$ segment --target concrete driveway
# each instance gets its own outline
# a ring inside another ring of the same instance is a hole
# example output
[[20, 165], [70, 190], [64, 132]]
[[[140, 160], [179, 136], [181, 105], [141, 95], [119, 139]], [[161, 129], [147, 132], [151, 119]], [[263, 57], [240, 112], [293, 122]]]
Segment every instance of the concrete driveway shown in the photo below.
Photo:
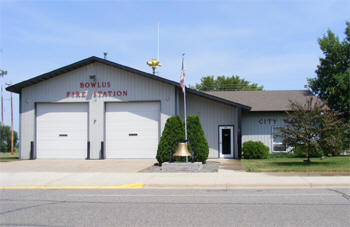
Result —
[[156, 159], [118, 159], [96, 160], [69, 160], [43, 159], [37, 160], [24, 160], [8, 162], [0, 162], [0, 172], [3, 173], [33, 172], [46, 172], [79, 173], [103, 172], [126, 173], [135, 173], [147, 168], [157, 162]]

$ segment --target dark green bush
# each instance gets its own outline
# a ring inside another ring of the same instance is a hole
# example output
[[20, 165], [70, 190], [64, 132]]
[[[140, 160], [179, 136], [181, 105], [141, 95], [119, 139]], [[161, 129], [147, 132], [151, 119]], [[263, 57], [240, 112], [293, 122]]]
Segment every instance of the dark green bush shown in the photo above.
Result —
[[243, 157], [246, 159], [265, 159], [268, 157], [269, 153], [269, 148], [261, 142], [259, 141], [247, 141], [243, 143]]
[[[298, 145], [294, 151], [295, 158], [296, 157], [307, 157], [307, 147], [302, 145]], [[310, 157], [322, 157], [323, 155], [323, 154], [322, 150], [316, 149], [312, 149], [311, 154], [310, 152]]]
[[[183, 122], [179, 116], [173, 116], [169, 118], [168, 118], [164, 127], [160, 141], [158, 145], [157, 153], [156, 157], [157, 161], [161, 164], [165, 162], [169, 161], [170, 153], [170, 148], [173, 143], [178, 140], [184, 140], [185, 138], [185, 134]], [[175, 152], [176, 148], [177, 148], [176, 144], [174, 144], [173, 152]]]
[[195, 161], [205, 163], [208, 157], [209, 151], [209, 146], [203, 130], [201, 124], [200, 120], [198, 115], [191, 115], [187, 117], [187, 128], [188, 138], [194, 148], [195, 152]]

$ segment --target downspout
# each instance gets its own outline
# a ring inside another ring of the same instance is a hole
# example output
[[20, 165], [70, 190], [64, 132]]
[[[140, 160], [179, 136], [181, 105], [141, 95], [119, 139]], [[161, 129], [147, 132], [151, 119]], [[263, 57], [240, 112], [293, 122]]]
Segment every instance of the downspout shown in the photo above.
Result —
[[237, 140], [238, 150], [238, 159], [241, 159], [242, 155], [242, 132], [241, 125], [242, 127], [241, 121], [242, 121], [241, 117], [242, 113], [242, 109], [239, 107], [237, 107], [237, 112], [238, 120], [237, 125], [238, 123], [237, 132], [238, 135], [237, 136], [238, 142]]

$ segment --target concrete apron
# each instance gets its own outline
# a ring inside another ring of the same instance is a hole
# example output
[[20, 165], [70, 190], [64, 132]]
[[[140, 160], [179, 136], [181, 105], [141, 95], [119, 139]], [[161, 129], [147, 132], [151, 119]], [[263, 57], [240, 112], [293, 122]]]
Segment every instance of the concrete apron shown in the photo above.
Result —
[[157, 162], [156, 159], [117, 159], [95, 160], [88, 160], [56, 159], [38, 159], [36, 160], [25, 160], [9, 162], [0, 162], [0, 172], [12, 172], [10, 173], [19, 172], [46, 172], [69, 173], [88, 173], [101, 172], [124, 173], [136, 173], [152, 165]]
[[19, 186], [31, 186], [94, 187], [98, 187], [105, 188], [109, 186], [113, 186], [135, 184], [141, 184], [143, 188], [158, 188], [165, 189], [169, 188], [186, 189], [221, 189], [258, 188], [350, 188], [350, 176], [278, 176], [261, 173], [248, 173], [240, 170], [222, 169], [214, 173], [140, 173], [137, 172], [154, 164], [155, 160], [151, 159], [124, 160], [120, 160], [41, 160], [0, 163], [0, 187]]

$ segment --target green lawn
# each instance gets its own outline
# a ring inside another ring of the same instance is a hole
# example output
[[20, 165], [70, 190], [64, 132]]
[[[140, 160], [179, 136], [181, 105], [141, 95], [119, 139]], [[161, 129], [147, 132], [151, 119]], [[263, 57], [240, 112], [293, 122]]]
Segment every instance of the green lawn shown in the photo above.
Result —
[[18, 153], [16, 152], [15, 151], [14, 155], [10, 155], [12, 154], [9, 152], [0, 152], [0, 162], [4, 162], [15, 161], [19, 160], [18, 157]]
[[337, 157], [326, 157], [321, 160], [318, 158], [311, 158], [311, 163], [306, 163], [302, 161], [306, 158], [281, 158], [259, 159], [242, 159], [241, 162], [244, 169], [248, 172], [311, 172], [318, 173], [316, 172], [325, 173], [345, 175], [350, 175], [350, 156], [339, 156]]

